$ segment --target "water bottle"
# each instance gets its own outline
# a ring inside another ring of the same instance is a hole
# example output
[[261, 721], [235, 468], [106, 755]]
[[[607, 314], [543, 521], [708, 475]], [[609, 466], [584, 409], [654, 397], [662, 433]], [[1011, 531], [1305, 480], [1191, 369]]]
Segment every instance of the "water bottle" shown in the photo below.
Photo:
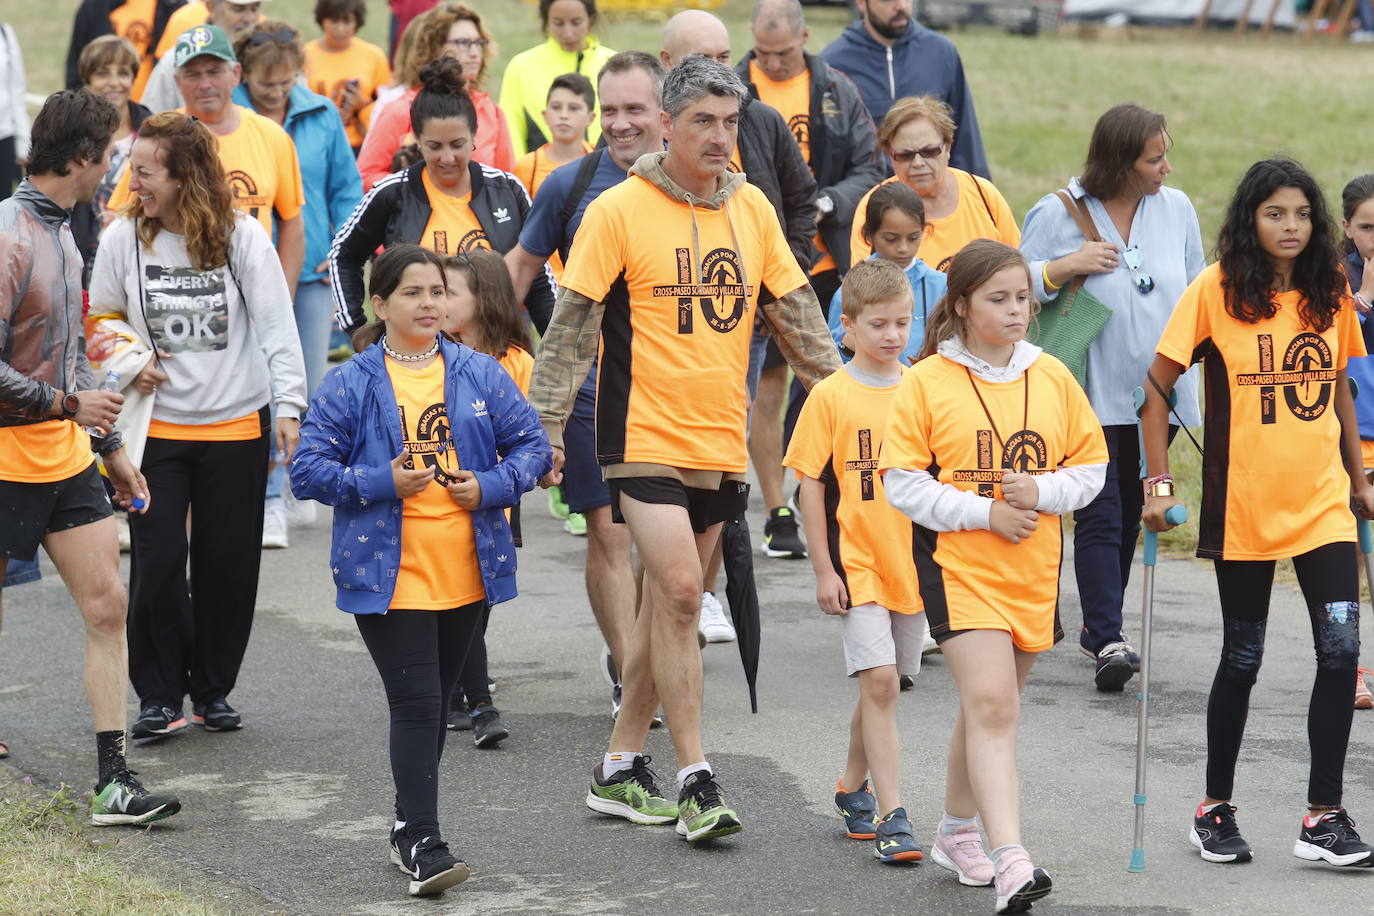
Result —
[[[111, 371], [107, 373], [106, 377], [98, 390], [115, 393], [118, 393], [121, 389], [119, 373]], [[97, 438], [104, 438], [106, 434], [104, 430], [98, 426], [86, 426], [85, 431], [91, 436]]]

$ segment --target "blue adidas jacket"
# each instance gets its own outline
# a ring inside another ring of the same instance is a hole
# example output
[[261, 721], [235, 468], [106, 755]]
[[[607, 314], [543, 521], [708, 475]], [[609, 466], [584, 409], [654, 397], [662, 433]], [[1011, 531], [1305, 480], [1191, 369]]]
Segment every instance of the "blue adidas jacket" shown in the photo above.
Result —
[[[302, 423], [300, 442], [289, 472], [294, 496], [335, 506], [331, 559], [339, 609], [352, 613], [386, 613], [393, 597], [401, 556], [402, 502], [395, 492], [390, 463], [404, 448], [398, 408], [380, 345], [373, 345], [350, 361], [330, 371], [317, 390]], [[489, 603], [496, 604], [516, 597], [516, 552], [504, 509], [516, 504], [551, 467], [551, 448], [536, 413], [497, 360], [445, 339], [440, 348], [445, 365], [445, 404], [461, 467], [474, 471], [481, 488], [481, 505], [471, 513], [479, 568]]]
[[[316, 272], [316, 267], [325, 263], [336, 231], [343, 226], [362, 198], [362, 185], [356, 162], [338, 111], [330, 100], [297, 83], [291, 90], [284, 127], [295, 144], [301, 172], [305, 203], [302, 209], [305, 233], [305, 256], [299, 283], [320, 282], [328, 276], [327, 268]], [[241, 84], [233, 92], [233, 103], [253, 109], [246, 87]]]

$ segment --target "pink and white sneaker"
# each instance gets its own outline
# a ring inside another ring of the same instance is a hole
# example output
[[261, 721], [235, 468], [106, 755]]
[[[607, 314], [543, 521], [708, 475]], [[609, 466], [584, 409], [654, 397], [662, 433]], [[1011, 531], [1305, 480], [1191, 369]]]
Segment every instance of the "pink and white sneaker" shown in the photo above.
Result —
[[993, 864], [983, 849], [977, 825], [970, 825], [957, 829], [953, 835], [937, 835], [931, 846], [931, 858], [937, 864], [958, 874], [960, 883], [966, 886], [977, 887], [992, 885], [995, 875]]
[[995, 877], [996, 894], [996, 913], [1019, 913], [1030, 909], [1034, 901], [1041, 899], [1050, 893], [1052, 885], [1050, 877], [1044, 870], [1033, 866], [1025, 849], [1018, 847], [1008, 851], [1002, 858], [1002, 867]]

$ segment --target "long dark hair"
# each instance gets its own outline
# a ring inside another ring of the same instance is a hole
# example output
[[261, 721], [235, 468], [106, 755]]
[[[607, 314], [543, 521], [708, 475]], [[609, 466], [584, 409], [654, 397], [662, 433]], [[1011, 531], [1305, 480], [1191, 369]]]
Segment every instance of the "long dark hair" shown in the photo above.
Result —
[[463, 342], [498, 359], [503, 358], [510, 346], [516, 346], [530, 353], [534, 352], [527, 321], [519, 308], [508, 269], [503, 258], [492, 250], [472, 248], [458, 254], [445, 257], [444, 262], [448, 277], [461, 272], [477, 302], [475, 321], [481, 340]]
[[461, 63], [453, 58], [441, 56], [423, 67], [419, 75], [422, 87], [411, 104], [411, 128], [417, 138], [422, 134], [425, 124], [432, 119], [447, 118], [461, 118], [466, 120], [475, 135], [477, 128], [477, 112], [468, 91]]
[[[405, 271], [410, 265], [429, 263], [437, 267], [447, 286], [447, 280], [442, 259], [433, 251], [411, 243], [399, 243], [389, 247], [373, 260], [369, 281], [368, 294], [386, 300], [399, 286]], [[379, 341], [385, 332], [385, 324], [381, 320], [375, 319], [353, 333], [351, 343], [356, 353]]]
[[1216, 255], [1221, 267], [1226, 310], [1234, 319], [1253, 324], [1276, 315], [1278, 306], [1273, 297], [1274, 268], [1260, 245], [1256, 230], [1256, 210], [1280, 188], [1295, 188], [1305, 195], [1310, 207], [1311, 239], [1294, 261], [1291, 286], [1303, 295], [1298, 311], [1303, 324], [1320, 332], [1331, 328], [1347, 286], [1335, 241], [1334, 222], [1318, 183], [1301, 164], [1283, 156], [1254, 163], [1243, 177], [1227, 209], [1217, 240]]
[[[1349, 222], [1354, 218], [1355, 211], [1366, 201], [1374, 197], [1374, 174], [1366, 174], [1353, 179], [1345, 185], [1342, 194], [1342, 209], [1344, 221]], [[1341, 242], [1341, 249], [1344, 255], [1348, 256], [1357, 249], [1353, 240], [1347, 237]]]

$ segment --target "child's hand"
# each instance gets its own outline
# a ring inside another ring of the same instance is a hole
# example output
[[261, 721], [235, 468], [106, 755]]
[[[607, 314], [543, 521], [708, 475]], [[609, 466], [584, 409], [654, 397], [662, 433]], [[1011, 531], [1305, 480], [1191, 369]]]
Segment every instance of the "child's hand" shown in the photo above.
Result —
[[460, 508], [470, 511], [477, 509], [481, 502], [481, 487], [473, 472], [468, 470], [459, 469], [453, 473], [457, 480], [447, 485], [447, 490], [451, 498]]
[[421, 492], [433, 478], [433, 470], [427, 467], [415, 468], [412, 457], [406, 449], [391, 462], [391, 468], [395, 489], [398, 497], [403, 499]]
[[819, 607], [826, 615], [846, 615], [849, 608], [849, 598], [844, 582], [833, 570], [828, 573], [820, 573], [817, 577], [816, 595]]
[[992, 505], [990, 516], [990, 527], [992, 531], [1009, 542], [1016, 544], [1030, 536], [1038, 528], [1038, 515], [1037, 511], [1018, 508], [1003, 500], [995, 500]]
[[1003, 499], [1014, 508], [1025, 510], [1034, 510], [1038, 502], [1038, 487], [1033, 476], [1027, 474], [1007, 472], [1001, 480]]

